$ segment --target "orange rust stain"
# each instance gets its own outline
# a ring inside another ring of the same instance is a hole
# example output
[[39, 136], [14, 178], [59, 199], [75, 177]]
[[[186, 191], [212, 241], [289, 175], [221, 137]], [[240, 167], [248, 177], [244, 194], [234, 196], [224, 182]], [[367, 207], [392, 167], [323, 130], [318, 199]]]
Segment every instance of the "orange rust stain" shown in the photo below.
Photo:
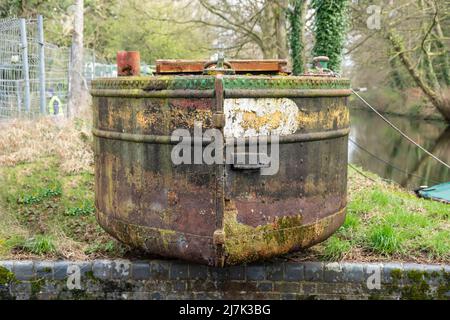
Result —
[[139, 127], [146, 129], [155, 124], [157, 120], [157, 118], [155, 115], [155, 114], [145, 111], [147, 110], [143, 110], [136, 113], [136, 121]]
[[325, 130], [348, 127], [349, 123], [349, 111], [345, 105], [339, 105], [337, 106], [332, 106], [329, 108], [321, 110], [318, 112], [314, 112], [299, 110], [299, 115], [298, 113], [297, 120], [300, 127], [306, 130], [318, 128]]
[[194, 128], [194, 122], [201, 122], [203, 127], [207, 128], [209, 123], [211, 122], [212, 115], [212, 111], [210, 110], [199, 109], [191, 110], [187, 113], [186, 109], [178, 108], [171, 108], [170, 112], [171, 122], [171, 127], [176, 128], [182, 127], [185, 128]]
[[177, 194], [173, 191], [168, 191], [167, 194], [167, 198], [169, 206], [175, 206], [178, 202], [178, 198]]

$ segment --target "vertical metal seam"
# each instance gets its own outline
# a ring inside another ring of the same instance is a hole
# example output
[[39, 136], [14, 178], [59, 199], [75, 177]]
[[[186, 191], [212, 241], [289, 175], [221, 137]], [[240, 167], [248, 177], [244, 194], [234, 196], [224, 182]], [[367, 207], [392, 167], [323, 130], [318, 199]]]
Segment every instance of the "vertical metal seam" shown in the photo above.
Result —
[[[215, 191], [216, 222], [215, 220], [216, 229], [213, 236], [216, 253], [216, 257], [215, 265], [221, 267], [224, 265], [224, 235], [223, 231], [224, 207], [224, 193], [225, 189], [224, 180], [224, 163], [217, 163], [215, 172], [216, 176]], [[214, 121], [217, 129], [221, 130], [222, 142], [222, 147], [225, 143], [223, 134], [224, 129], [224, 125], [222, 121], [216, 121], [216, 119], [223, 119], [224, 103], [224, 88], [222, 75], [217, 75], [215, 78], [214, 88], [215, 104], [214, 117], [215, 117]], [[225, 155], [224, 146], [221, 153]]]
[[[219, 163], [221, 164], [216, 164], [216, 228], [220, 230], [223, 226], [224, 202], [224, 163]], [[223, 115], [224, 93], [223, 83], [221, 75], [217, 75], [215, 81], [215, 111], [214, 109], [216, 115]], [[219, 129], [221, 132], [223, 138], [223, 131], [224, 129], [222, 125]], [[224, 149], [221, 151], [224, 152]]]

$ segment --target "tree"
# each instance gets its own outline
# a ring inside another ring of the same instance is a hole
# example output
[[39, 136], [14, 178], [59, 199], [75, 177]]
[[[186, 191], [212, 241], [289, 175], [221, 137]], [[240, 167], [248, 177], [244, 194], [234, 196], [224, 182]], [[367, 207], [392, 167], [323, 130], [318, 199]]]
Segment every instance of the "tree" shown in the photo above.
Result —
[[315, 39], [315, 44], [312, 52], [314, 56], [328, 56], [330, 60], [329, 63], [329, 68], [335, 71], [340, 71], [343, 50], [346, 36], [347, 18], [347, 10], [348, 0], [312, 0], [312, 6], [315, 11], [314, 29]]
[[398, 0], [391, 3], [380, 2], [378, 15], [381, 22], [378, 28], [368, 28], [366, 10], [371, 1], [362, 1], [352, 6], [352, 20], [351, 37], [356, 40], [349, 52], [356, 65], [362, 64], [356, 74], [371, 74], [362, 61], [366, 61], [381, 72], [386, 85], [395, 84], [394, 88], [401, 89], [412, 87], [417, 87], [443, 117], [450, 123], [449, 75], [450, 75], [448, 34], [450, 33], [449, 14], [449, 6], [437, 0]]
[[36, 17], [38, 14], [43, 15], [45, 22], [44, 26], [45, 32], [45, 39], [56, 45], [62, 46], [66, 46], [70, 45], [71, 39], [72, 22], [73, 18], [67, 9], [73, 4], [73, 0], [50, 0], [46, 1], [38, 0], [6, 0], [4, 1], [0, 1], [0, 18], [4, 18], [12, 16], [30, 18]]
[[438, 84], [431, 62], [427, 62], [427, 69], [424, 74], [419, 72], [412, 59], [405, 47], [403, 39], [393, 30], [390, 30], [386, 35], [398, 57], [410, 75], [417, 85], [448, 122], [450, 122], [450, 100], [438, 90]]
[[277, 58], [287, 58], [288, 54], [287, 31], [286, 13], [288, 0], [200, 0], [196, 2], [187, 2], [185, 10], [192, 12], [191, 16], [176, 20], [172, 17], [160, 17], [151, 10], [147, 11], [149, 18], [156, 21], [169, 21], [174, 24], [185, 25], [193, 24], [199, 26], [205, 30], [213, 30], [216, 37], [209, 49], [226, 51], [227, 55], [232, 57]]
[[142, 62], [154, 63], [156, 59], [196, 59], [208, 57], [212, 50], [209, 45], [215, 37], [212, 33], [212, 29], [200, 25], [193, 22], [188, 21], [191, 17], [192, 12], [186, 9], [184, 4], [166, 0], [153, 0], [144, 2], [137, 0], [129, 0], [119, 2], [114, 19], [110, 19], [108, 26], [107, 36], [103, 35], [102, 54], [111, 60], [115, 59], [116, 51], [121, 50], [140, 50]]
[[290, 26], [289, 39], [290, 48], [292, 64], [292, 71], [294, 75], [298, 75], [304, 73], [304, 66], [305, 62], [304, 57], [304, 44], [303, 31], [304, 25], [305, 15], [307, 8], [307, 1], [301, 0], [292, 0], [291, 7], [288, 12], [289, 22]]
[[87, 107], [88, 94], [83, 75], [83, 40], [84, 18], [84, 4], [83, 0], [75, 0], [74, 9], [73, 29], [72, 34], [71, 67], [70, 65], [70, 87], [68, 107], [68, 117], [76, 117], [83, 107]]

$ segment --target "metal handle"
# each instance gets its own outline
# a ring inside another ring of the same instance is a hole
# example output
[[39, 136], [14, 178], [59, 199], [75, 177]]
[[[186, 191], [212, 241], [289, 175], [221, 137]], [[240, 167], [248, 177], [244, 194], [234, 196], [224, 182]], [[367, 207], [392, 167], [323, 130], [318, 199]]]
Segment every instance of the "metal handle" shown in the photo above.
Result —
[[[234, 156], [234, 162], [232, 165], [232, 169], [237, 170], [259, 170], [263, 168], [269, 168], [271, 164], [263, 162], [260, 160], [265, 158], [264, 157], [264, 156], [257, 153], [236, 153]], [[245, 163], [238, 162], [237, 159], [243, 159], [241, 158], [245, 159]], [[257, 159], [256, 163], [250, 163], [250, 159]], [[248, 163], [247, 159], [249, 159]]]
[[233, 164], [232, 167], [235, 170], [259, 170], [263, 168], [269, 168], [269, 165], [267, 164], [259, 163], [257, 164]]
[[[204, 64], [203, 71], [204, 74], [235, 74], [235, 72], [233, 69], [232, 65], [228, 62], [224, 60], [224, 58], [223, 54], [219, 53], [217, 60], [207, 62]], [[214, 65], [216, 66], [213, 68], [209, 68]], [[223, 67], [226, 66], [227, 68]]]
[[232, 67], [232, 66], [229, 62], [225, 61], [222, 62], [222, 66], [219, 66], [219, 61], [217, 60], [213, 61], [210, 61], [204, 64], [204, 70], [206, 71], [210, 66], [215, 65], [216, 65], [216, 68], [213, 69], [217, 69], [219, 68], [223, 69], [223, 66], [227, 66], [229, 68], [225, 70], [233, 70]]

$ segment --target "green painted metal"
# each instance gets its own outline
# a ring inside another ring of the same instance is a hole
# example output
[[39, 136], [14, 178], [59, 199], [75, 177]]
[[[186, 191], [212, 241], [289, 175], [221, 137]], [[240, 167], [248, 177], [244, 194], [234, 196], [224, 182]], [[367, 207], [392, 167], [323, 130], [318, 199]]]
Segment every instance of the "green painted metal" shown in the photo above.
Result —
[[[92, 90], [106, 90], [110, 89], [119, 90], [127, 90], [140, 89], [148, 92], [152, 91], [171, 90], [210, 90], [214, 89], [214, 76], [159, 76], [157, 77], [144, 77], [114, 78], [97, 79], [92, 82]], [[277, 89], [311, 90], [318, 89], [350, 89], [350, 80], [341, 78], [317, 77], [270, 76], [239, 76], [223, 76], [224, 89], [260, 89], [264, 90]]]

